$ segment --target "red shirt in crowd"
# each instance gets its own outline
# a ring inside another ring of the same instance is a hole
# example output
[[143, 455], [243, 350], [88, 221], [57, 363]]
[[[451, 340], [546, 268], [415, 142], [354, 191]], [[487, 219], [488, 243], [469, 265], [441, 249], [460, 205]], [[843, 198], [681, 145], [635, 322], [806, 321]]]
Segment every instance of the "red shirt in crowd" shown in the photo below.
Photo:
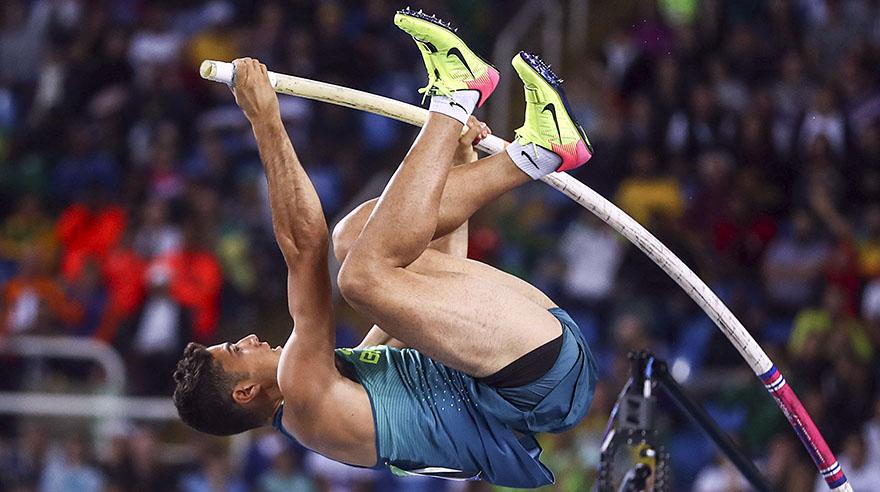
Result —
[[90, 259], [96, 259], [101, 268], [109, 250], [117, 244], [125, 229], [126, 223], [126, 217], [124, 209], [117, 205], [108, 205], [94, 212], [83, 204], [73, 204], [63, 212], [57, 223], [57, 235], [62, 247], [61, 258], [61, 271], [63, 276], [69, 280], [76, 278], [81, 271], [84, 263]]
[[166, 265], [171, 272], [170, 292], [173, 298], [183, 305], [193, 310], [193, 329], [196, 340], [203, 342], [210, 342], [213, 338], [219, 317], [220, 294], [222, 283], [222, 273], [219, 263], [212, 253], [206, 250], [185, 250], [167, 254], [155, 260]]

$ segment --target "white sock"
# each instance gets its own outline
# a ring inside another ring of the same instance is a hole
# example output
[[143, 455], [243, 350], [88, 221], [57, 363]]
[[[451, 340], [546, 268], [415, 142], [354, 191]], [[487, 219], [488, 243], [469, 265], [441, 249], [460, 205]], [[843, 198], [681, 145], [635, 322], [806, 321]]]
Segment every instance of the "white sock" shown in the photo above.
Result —
[[556, 154], [544, 148], [531, 143], [523, 145], [517, 139], [506, 148], [506, 151], [517, 167], [527, 174], [533, 179], [536, 180], [557, 170], [562, 162], [562, 158]]
[[452, 96], [433, 95], [430, 102], [429, 111], [443, 114], [451, 117], [459, 121], [464, 125], [474, 110], [479, 99], [480, 93], [475, 90], [458, 90], [452, 92]]

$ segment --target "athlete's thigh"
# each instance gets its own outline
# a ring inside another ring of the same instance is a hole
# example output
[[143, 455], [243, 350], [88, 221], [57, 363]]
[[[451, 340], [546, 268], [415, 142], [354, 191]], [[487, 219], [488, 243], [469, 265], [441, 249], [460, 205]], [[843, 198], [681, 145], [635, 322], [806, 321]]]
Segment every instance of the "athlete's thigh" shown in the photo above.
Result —
[[519, 357], [560, 335], [562, 325], [547, 309], [554, 305], [540, 291], [520, 280], [485, 265], [430, 250], [406, 269], [395, 269], [384, 276], [381, 291], [365, 309], [378, 325], [391, 335], [432, 358], [476, 377], [488, 376]]
[[465, 256], [453, 257], [448, 254], [436, 254], [447, 252], [433, 247], [434, 251], [427, 251], [407, 268], [417, 272], [426, 273], [440, 271], [458, 272], [481, 277], [512, 290], [518, 294], [546, 309], [556, 307], [555, 303], [539, 289], [527, 282], [515, 276], [484, 263], [474, 260], [466, 259]]

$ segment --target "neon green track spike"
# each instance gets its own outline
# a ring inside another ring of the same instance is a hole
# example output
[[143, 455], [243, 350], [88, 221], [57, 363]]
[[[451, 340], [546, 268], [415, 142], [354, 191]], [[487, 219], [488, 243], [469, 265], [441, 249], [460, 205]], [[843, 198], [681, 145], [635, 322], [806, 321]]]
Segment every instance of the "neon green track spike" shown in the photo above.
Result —
[[576, 168], [589, 160], [592, 155], [592, 147], [583, 130], [573, 117], [561, 85], [562, 81], [551, 71], [547, 65], [536, 56], [525, 52], [520, 52], [512, 59], [512, 65], [524, 84], [526, 104], [525, 121], [524, 125], [515, 131], [519, 142], [524, 144], [531, 143], [556, 153], [562, 158], [562, 164], [556, 171], [564, 171]]
[[482, 105], [497, 86], [500, 76], [496, 69], [477, 55], [458, 37], [450, 26], [437, 18], [420, 12], [415, 12], [407, 9], [397, 12], [393, 22], [402, 30], [413, 37], [417, 44], [424, 60], [428, 74], [428, 85], [420, 91], [428, 95], [439, 94], [447, 96], [458, 90], [476, 90], [480, 92], [478, 107]]

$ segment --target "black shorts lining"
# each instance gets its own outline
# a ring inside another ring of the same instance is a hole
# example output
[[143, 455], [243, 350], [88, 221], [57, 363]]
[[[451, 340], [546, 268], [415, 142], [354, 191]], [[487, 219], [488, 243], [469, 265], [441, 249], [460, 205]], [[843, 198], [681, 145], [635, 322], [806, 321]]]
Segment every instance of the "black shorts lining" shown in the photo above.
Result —
[[479, 380], [495, 388], [509, 388], [523, 386], [537, 380], [545, 375], [554, 365], [560, 354], [564, 335], [560, 334], [557, 338], [547, 342], [515, 360], [495, 373]]

